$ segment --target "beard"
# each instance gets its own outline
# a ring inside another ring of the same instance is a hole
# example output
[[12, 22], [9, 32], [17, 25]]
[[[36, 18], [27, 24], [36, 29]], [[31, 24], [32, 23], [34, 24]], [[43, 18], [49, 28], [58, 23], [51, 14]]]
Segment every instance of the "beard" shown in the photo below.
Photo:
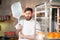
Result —
[[24, 18], [28, 21], [31, 20], [32, 17], [26, 18], [26, 17]]

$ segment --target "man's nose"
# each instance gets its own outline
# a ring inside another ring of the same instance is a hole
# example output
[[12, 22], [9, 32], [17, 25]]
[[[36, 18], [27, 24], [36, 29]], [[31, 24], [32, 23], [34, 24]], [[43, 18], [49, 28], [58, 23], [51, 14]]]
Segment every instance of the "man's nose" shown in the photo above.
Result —
[[30, 16], [28, 14], [25, 16]]
[[24, 15], [27, 16], [29, 15]]

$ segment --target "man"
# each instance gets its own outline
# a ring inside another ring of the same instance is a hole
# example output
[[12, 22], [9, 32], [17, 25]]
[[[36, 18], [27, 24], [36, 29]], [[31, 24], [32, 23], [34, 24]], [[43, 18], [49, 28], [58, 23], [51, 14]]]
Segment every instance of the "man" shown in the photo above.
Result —
[[[17, 30], [16, 32], [19, 33], [19, 40], [34, 40], [34, 36], [35, 28], [35, 20], [33, 18], [33, 9], [31, 8], [26, 8], [24, 12], [25, 14], [24, 15], [25, 19], [21, 20], [20, 21], [15, 27]], [[36, 22], [36, 28], [39, 29], [40, 29], [40, 26], [38, 22]], [[37, 31], [38, 31], [38, 30], [37, 29]]]

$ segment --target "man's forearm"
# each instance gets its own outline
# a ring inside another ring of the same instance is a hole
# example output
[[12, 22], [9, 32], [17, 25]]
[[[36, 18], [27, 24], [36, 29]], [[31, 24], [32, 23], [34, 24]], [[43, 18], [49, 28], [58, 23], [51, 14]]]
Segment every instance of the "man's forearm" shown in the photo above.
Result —
[[20, 32], [20, 37], [23, 39], [28, 39], [33, 40], [34, 39], [34, 35], [25, 35], [21, 33]]
[[18, 34], [20, 32], [16, 30], [16, 34]]
[[17, 35], [22, 29], [22, 28], [21, 24], [18, 24], [16, 31]]
[[20, 33], [20, 37], [23, 39], [28, 39], [33, 40], [34, 39], [34, 35], [24, 35], [21, 31]]
[[17, 34], [22, 30], [16, 30], [16, 34]]
[[24, 35], [24, 38], [33, 40], [34, 39], [34, 35]]

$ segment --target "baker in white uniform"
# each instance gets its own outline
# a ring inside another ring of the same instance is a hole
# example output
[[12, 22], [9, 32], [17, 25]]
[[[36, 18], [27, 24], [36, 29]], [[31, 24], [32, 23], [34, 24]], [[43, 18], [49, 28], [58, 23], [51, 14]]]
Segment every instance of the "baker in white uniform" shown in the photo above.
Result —
[[[35, 22], [33, 18], [32, 19], [33, 15], [33, 9], [31, 8], [26, 8], [24, 12], [25, 13], [24, 17], [26, 18], [24, 19], [19, 21], [17, 25], [15, 27], [17, 31], [15, 32], [19, 33], [19, 40], [34, 40], [34, 34], [35, 28], [34, 30], [35, 24]], [[38, 22], [36, 22], [36, 25], [37, 29], [41, 29], [40, 28], [40, 26]], [[36, 30], [38, 31], [40, 30], [38, 30]]]

